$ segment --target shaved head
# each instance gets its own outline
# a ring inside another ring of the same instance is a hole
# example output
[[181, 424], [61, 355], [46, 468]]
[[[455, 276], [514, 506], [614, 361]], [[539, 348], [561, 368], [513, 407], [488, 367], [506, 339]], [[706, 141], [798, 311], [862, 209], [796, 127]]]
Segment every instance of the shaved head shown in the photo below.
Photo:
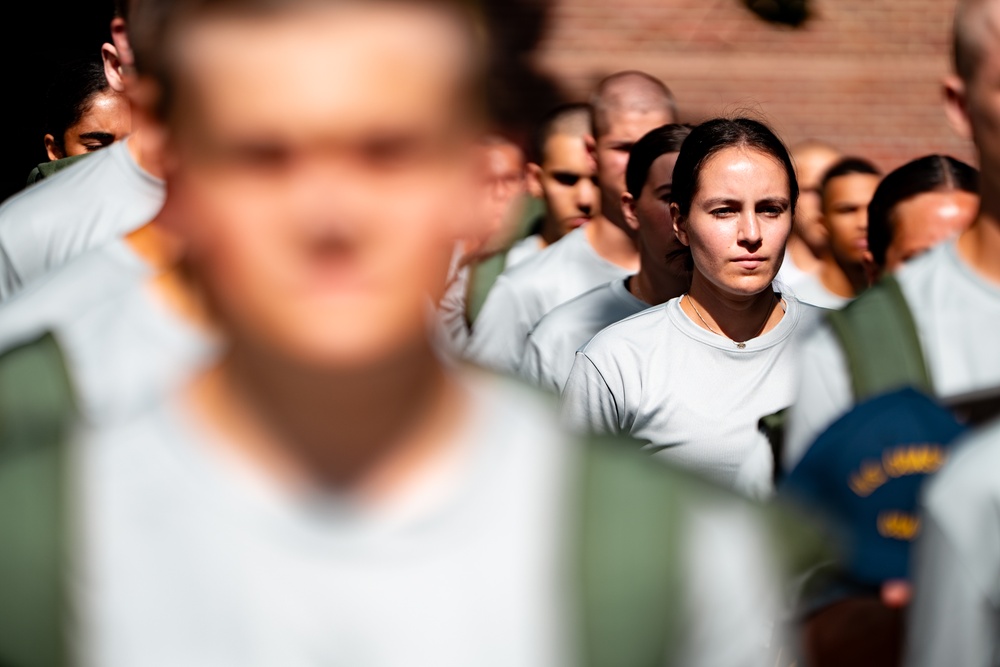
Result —
[[647, 114], [657, 112], [664, 113], [671, 119], [667, 122], [677, 122], [677, 111], [675, 98], [667, 86], [653, 76], [637, 71], [625, 71], [608, 76], [599, 83], [591, 101], [593, 112], [593, 134], [596, 139], [607, 133], [611, 125], [610, 117], [617, 114], [631, 112]]
[[964, 81], [970, 81], [975, 74], [983, 56], [984, 45], [990, 40], [994, 40], [1000, 37], [1000, 25], [996, 11], [1000, 6], [995, 0], [959, 0], [956, 9], [953, 30], [953, 62], [956, 74]]
[[546, 144], [551, 137], [558, 135], [583, 139], [592, 132], [592, 118], [591, 107], [586, 104], [566, 104], [558, 107], [549, 112], [539, 124], [532, 146], [533, 151], [532, 160], [539, 164], [544, 161]]

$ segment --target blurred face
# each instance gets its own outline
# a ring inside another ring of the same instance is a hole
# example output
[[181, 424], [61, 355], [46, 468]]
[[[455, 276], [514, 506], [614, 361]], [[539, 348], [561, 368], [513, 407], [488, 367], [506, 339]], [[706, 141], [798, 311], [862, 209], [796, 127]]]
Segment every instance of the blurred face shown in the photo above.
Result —
[[814, 252], [820, 252], [826, 247], [827, 235], [821, 219], [821, 205], [820, 188], [823, 176], [840, 158], [839, 154], [831, 150], [819, 147], [802, 149], [793, 155], [800, 192], [795, 213], [795, 230]]
[[664, 109], [653, 111], [612, 111], [607, 114], [608, 129], [606, 133], [595, 139], [598, 182], [601, 191], [602, 211], [605, 215], [619, 222], [621, 196], [626, 191], [625, 174], [630, 150], [636, 141], [650, 131], [663, 125], [673, 122], [672, 115]]
[[469, 61], [459, 31], [450, 21], [426, 8], [354, 4], [337, 7], [317, 7], [265, 18], [219, 18], [202, 20], [188, 33], [180, 70], [168, 165], [169, 211], [189, 245], [192, 263], [225, 326], [236, 339], [281, 358], [325, 369], [363, 368], [425, 343], [425, 301], [440, 292], [453, 243], [465, 233], [476, 187], [471, 157], [472, 117], [459, 95], [457, 63]]
[[672, 189], [672, 176], [678, 153], [669, 153], [660, 156], [652, 164], [645, 185], [639, 198], [635, 203], [635, 213], [639, 223], [639, 233], [648, 256], [660, 259], [667, 258], [683, 247], [673, 229], [670, 213], [670, 197]]
[[886, 252], [885, 271], [892, 272], [897, 270], [902, 264], [966, 229], [975, 219], [979, 204], [979, 196], [963, 191], [924, 192], [897, 204], [891, 213], [893, 224], [893, 238]]
[[89, 153], [105, 147], [126, 136], [131, 128], [131, 114], [125, 97], [110, 90], [93, 96], [90, 105], [79, 121], [64, 132], [63, 141], [64, 151], [59, 151], [53, 142], [45, 141], [50, 160]]
[[867, 231], [867, 208], [881, 180], [879, 176], [868, 174], [848, 174], [829, 181], [826, 187], [823, 215], [823, 221], [829, 235], [830, 249], [837, 261], [843, 264], [861, 264], [868, 250]]
[[978, 41], [981, 54], [976, 70], [969, 81], [962, 82], [964, 89], [963, 97], [965, 133], [970, 134], [979, 152], [982, 178], [992, 186], [1000, 181], [1000, 46], [994, 36], [1000, 23], [1000, 8], [994, 3], [987, 3], [982, 11], [983, 19], [986, 23], [980, 33]]
[[556, 229], [559, 238], [588, 221], [599, 209], [599, 196], [596, 181], [596, 168], [587, 150], [584, 138], [558, 134], [547, 138], [543, 165], [532, 165], [533, 189], [545, 199], [548, 222]]
[[771, 156], [753, 149], [733, 147], [718, 152], [704, 163], [698, 178], [698, 186], [687, 218], [682, 218], [676, 207], [672, 207], [676, 233], [680, 241], [690, 247], [696, 274], [720, 292], [735, 297], [753, 296], [768, 288], [781, 265], [786, 241], [791, 229], [792, 217], [789, 180], [783, 164]]
[[486, 255], [496, 252], [507, 245], [516, 232], [521, 210], [519, 196], [526, 192], [525, 171], [524, 153], [514, 144], [505, 143], [484, 146], [484, 183], [485, 188], [483, 222], [480, 239], [469, 243], [476, 246], [475, 253]]

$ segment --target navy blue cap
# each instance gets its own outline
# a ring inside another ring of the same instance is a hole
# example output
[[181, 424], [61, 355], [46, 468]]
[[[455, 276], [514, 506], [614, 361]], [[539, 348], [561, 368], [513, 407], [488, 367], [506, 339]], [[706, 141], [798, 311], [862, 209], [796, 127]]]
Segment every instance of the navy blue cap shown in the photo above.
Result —
[[859, 583], [876, 586], [887, 580], [908, 578], [910, 545], [920, 531], [917, 507], [920, 489], [926, 478], [944, 465], [953, 441], [966, 430], [953, 414], [922, 393], [908, 388], [878, 396], [857, 405], [819, 436], [799, 463], [783, 481], [778, 491], [781, 495], [818, 512], [828, 520], [844, 550], [844, 574]]

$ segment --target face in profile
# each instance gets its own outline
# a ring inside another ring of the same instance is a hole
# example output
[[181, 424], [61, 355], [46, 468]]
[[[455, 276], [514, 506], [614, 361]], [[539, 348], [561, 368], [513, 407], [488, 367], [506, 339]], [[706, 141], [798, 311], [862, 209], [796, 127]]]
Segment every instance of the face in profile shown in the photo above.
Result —
[[652, 163], [644, 186], [639, 198], [635, 202], [634, 209], [639, 226], [639, 234], [648, 255], [657, 258], [674, 258], [677, 252], [683, 247], [673, 229], [670, 211], [670, 198], [672, 190], [673, 169], [678, 157], [678, 152], [662, 154]]
[[828, 231], [831, 252], [838, 261], [845, 264], [860, 264], [864, 261], [868, 248], [867, 231], [868, 225], [867, 208], [880, 182], [880, 177], [872, 174], [851, 173], [831, 179], [825, 187], [823, 213], [823, 222]]
[[599, 194], [596, 182], [596, 168], [588, 152], [584, 138], [562, 134], [555, 134], [546, 139], [543, 164], [531, 166], [531, 188], [534, 195], [544, 198], [548, 218], [555, 223], [560, 237], [579, 227], [589, 220], [599, 209]]
[[702, 166], [688, 216], [683, 218], [674, 207], [674, 223], [678, 239], [691, 250], [696, 279], [701, 278], [720, 292], [733, 297], [748, 297], [759, 293], [769, 287], [781, 265], [786, 241], [791, 229], [792, 217], [789, 180], [785, 168], [777, 159], [756, 149], [730, 146], [709, 157]]
[[46, 135], [45, 140], [46, 151], [50, 160], [54, 160], [83, 154], [101, 149], [126, 136], [131, 131], [131, 112], [124, 96], [109, 89], [92, 96], [87, 102], [87, 107], [79, 121], [64, 131], [61, 147], [52, 135]]
[[979, 203], [979, 195], [959, 190], [923, 192], [897, 204], [890, 213], [893, 229], [892, 241], [886, 251], [884, 271], [894, 272], [904, 263], [959, 233], [971, 225], [977, 214]]
[[342, 6], [313, 6], [276, 17], [204, 19], [187, 34], [180, 66], [168, 164], [171, 217], [190, 247], [190, 261], [220, 318], [220, 323], [238, 343], [299, 364], [335, 370], [372, 367], [425, 342], [425, 303], [441, 290], [454, 241], [468, 234], [476, 186], [472, 158], [473, 116], [463, 96], [461, 63], [470, 61], [463, 33], [450, 17], [428, 8], [407, 5], [350, 3]]

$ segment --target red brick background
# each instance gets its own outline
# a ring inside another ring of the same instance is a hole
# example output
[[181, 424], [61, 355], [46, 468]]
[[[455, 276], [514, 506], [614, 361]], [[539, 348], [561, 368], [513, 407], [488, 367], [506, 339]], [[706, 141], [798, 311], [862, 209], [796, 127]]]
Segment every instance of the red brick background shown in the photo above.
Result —
[[676, 92], [683, 120], [691, 122], [748, 108], [764, 117], [790, 145], [807, 137], [827, 140], [846, 152], [870, 158], [889, 170], [915, 157], [936, 151], [973, 161], [972, 148], [950, 130], [941, 107], [940, 80], [950, 69], [950, 29], [954, 0], [812, 0], [812, 17], [798, 29], [766, 23], [737, 0], [553, 0], [549, 25], [536, 56], [536, 66], [553, 77], [571, 98], [584, 99], [601, 76], [623, 69], [641, 69], [661, 78]]

